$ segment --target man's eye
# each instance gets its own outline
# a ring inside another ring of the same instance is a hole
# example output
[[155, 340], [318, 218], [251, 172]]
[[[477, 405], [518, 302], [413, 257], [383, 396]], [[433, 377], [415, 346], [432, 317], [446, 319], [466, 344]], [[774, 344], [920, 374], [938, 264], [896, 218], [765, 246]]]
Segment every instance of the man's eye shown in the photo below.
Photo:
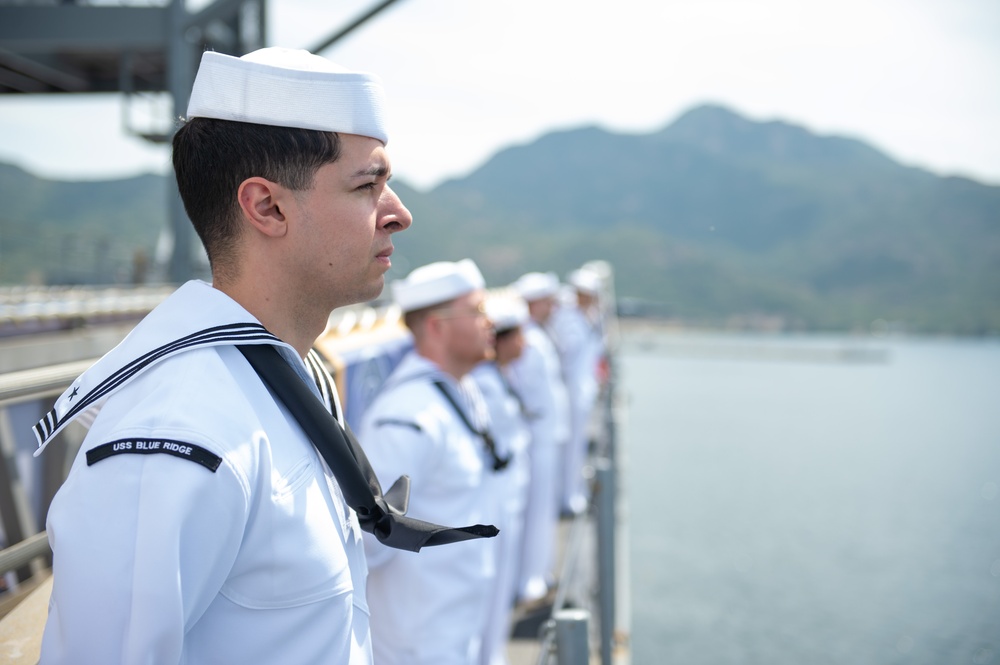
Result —
[[376, 188], [377, 184], [377, 182], [370, 182], [362, 185], [358, 187], [358, 190], [372, 190]]

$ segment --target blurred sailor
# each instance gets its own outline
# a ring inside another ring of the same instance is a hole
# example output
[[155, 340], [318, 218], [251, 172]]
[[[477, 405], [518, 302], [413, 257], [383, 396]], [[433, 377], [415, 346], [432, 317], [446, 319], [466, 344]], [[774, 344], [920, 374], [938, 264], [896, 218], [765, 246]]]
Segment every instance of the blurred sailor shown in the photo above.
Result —
[[[361, 419], [359, 438], [375, 471], [381, 479], [393, 479], [406, 473], [410, 478], [409, 516], [441, 523], [489, 523], [499, 512], [499, 501], [492, 493], [491, 475], [502, 472], [507, 460], [499, 455], [489, 431], [489, 411], [469, 371], [493, 354], [493, 332], [485, 311], [484, 279], [474, 262], [468, 259], [457, 262], [438, 262], [415, 269], [408, 277], [393, 284], [393, 295], [413, 336], [414, 348], [399, 363]], [[368, 594], [376, 665], [425, 665], [478, 664], [489, 601], [494, 587], [497, 541], [472, 541], [413, 553], [387, 548], [365, 533], [369, 569]]]
[[569, 299], [558, 308], [550, 318], [549, 327], [559, 354], [570, 407], [570, 431], [561, 466], [563, 471], [561, 500], [563, 513], [577, 514], [585, 510], [589, 498], [585, 481], [584, 470], [589, 444], [589, 433], [591, 416], [599, 390], [599, 366], [604, 353], [603, 335], [601, 330], [598, 300], [601, 288], [601, 277], [596, 271], [581, 267], [568, 275]]
[[553, 273], [531, 272], [520, 277], [511, 287], [528, 303], [530, 319], [524, 326], [525, 347], [521, 357], [510, 364], [510, 381], [526, 409], [531, 435], [531, 474], [525, 515], [523, 552], [518, 592], [520, 602], [533, 602], [545, 597], [554, 584], [554, 550], [559, 513], [559, 490], [562, 475], [560, 469], [561, 451], [569, 435], [569, 405], [557, 351], [544, 327], [552, 313], [559, 288], [559, 278]]
[[522, 327], [529, 319], [527, 304], [520, 296], [510, 293], [490, 296], [486, 302], [487, 312], [495, 330], [495, 358], [481, 363], [473, 370], [472, 375], [479, 387], [489, 408], [493, 433], [499, 453], [510, 461], [504, 473], [495, 475], [502, 511], [498, 525], [503, 535], [498, 540], [499, 549], [497, 576], [485, 631], [481, 662], [485, 665], [504, 665], [510, 630], [511, 611], [517, 594], [517, 575], [520, 565], [523, 537], [523, 524], [530, 470], [528, 451], [530, 435], [521, 400], [509, 384], [510, 363], [521, 356], [524, 346]]

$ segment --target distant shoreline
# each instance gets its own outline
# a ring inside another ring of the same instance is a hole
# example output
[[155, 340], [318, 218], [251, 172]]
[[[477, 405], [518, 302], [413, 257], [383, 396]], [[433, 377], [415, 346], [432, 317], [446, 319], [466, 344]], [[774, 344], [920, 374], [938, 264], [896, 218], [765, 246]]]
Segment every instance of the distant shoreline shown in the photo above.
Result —
[[900, 325], [883, 325], [873, 324], [869, 330], [858, 329], [848, 330], [813, 330], [791, 329], [778, 325], [717, 325], [651, 317], [618, 317], [618, 327], [622, 335], [632, 336], [645, 333], [672, 335], [679, 337], [688, 336], [755, 336], [763, 338], [837, 338], [876, 342], [894, 339], [947, 339], [992, 340], [1000, 339], [1000, 331], [980, 335], [964, 334], [956, 332], [929, 333], [908, 331]]

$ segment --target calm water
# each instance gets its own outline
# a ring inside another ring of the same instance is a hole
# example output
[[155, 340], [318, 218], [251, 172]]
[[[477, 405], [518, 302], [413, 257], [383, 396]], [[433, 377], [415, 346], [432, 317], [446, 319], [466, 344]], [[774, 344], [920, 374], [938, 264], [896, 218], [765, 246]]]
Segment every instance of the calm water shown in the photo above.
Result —
[[[658, 335], [626, 336], [620, 360], [628, 415], [621, 432], [626, 446], [632, 581], [632, 655], [635, 664], [721, 665], [726, 664], [1000, 664], [1000, 342], [729, 337], [709, 339]], [[835, 356], [842, 349], [886, 350], [887, 356], [838, 361]]]

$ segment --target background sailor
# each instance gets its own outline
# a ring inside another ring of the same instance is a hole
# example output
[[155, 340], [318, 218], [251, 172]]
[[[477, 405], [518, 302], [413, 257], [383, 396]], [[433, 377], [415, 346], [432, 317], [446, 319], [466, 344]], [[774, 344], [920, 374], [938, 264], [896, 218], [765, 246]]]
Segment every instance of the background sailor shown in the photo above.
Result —
[[562, 476], [560, 465], [562, 450], [569, 435], [569, 404], [557, 350], [544, 327], [552, 313], [559, 288], [559, 278], [553, 273], [531, 272], [521, 277], [510, 287], [527, 302], [530, 317], [523, 327], [525, 347], [521, 357], [511, 362], [509, 374], [512, 387], [520, 397], [527, 411], [531, 437], [530, 451], [531, 471], [525, 515], [523, 552], [518, 590], [519, 602], [534, 602], [545, 597], [554, 586], [555, 547], [556, 531], [559, 518], [559, 495]]
[[548, 328], [558, 350], [569, 402], [569, 435], [562, 462], [561, 509], [563, 513], [578, 514], [586, 509], [589, 497], [584, 471], [589, 445], [591, 416], [599, 391], [599, 367], [605, 352], [598, 300], [602, 284], [600, 274], [585, 267], [571, 272], [567, 278], [567, 297], [549, 318]]
[[524, 407], [509, 381], [510, 364], [522, 355], [524, 344], [522, 327], [529, 319], [527, 304], [519, 295], [508, 291], [502, 294], [491, 295], [486, 302], [487, 312], [495, 331], [495, 356], [493, 360], [485, 360], [473, 370], [472, 375], [480, 389], [489, 409], [493, 434], [499, 451], [509, 462], [503, 473], [494, 475], [503, 510], [498, 525], [502, 534], [498, 539], [499, 550], [496, 580], [486, 625], [481, 662], [485, 665], [504, 665], [510, 630], [511, 613], [516, 598], [523, 539], [523, 527], [530, 474], [530, 458], [528, 453], [530, 434]]
[[[490, 477], [503, 472], [504, 460], [499, 457], [489, 433], [489, 413], [481, 393], [468, 372], [493, 353], [493, 332], [485, 310], [484, 280], [476, 265], [469, 259], [457, 262], [438, 262], [421, 267], [393, 285], [393, 295], [413, 336], [414, 348], [400, 361], [360, 420], [359, 438], [375, 471], [382, 480], [406, 474], [411, 478], [409, 516], [445, 524], [496, 523], [502, 505]], [[478, 665], [486, 617], [496, 574], [497, 540], [460, 543], [413, 553], [390, 549], [364, 534], [369, 567], [368, 601], [370, 606], [375, 662], [379, 665]]]

